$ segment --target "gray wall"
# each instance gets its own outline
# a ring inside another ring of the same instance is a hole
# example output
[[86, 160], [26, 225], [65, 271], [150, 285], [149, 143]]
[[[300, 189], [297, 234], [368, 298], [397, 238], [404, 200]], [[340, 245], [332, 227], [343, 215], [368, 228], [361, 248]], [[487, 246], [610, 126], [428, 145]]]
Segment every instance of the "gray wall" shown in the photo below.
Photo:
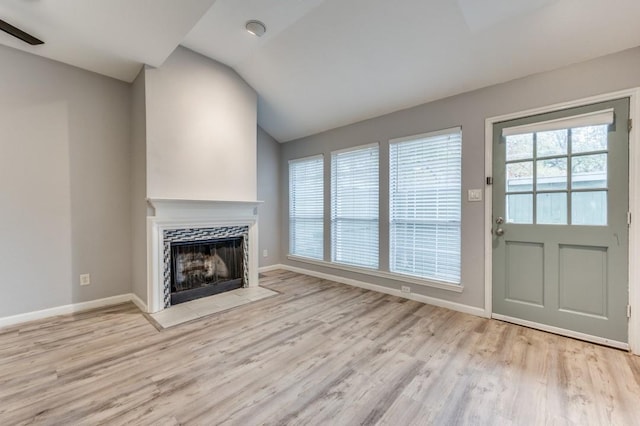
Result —
[[[130, 171], [130, 85], [9, 48], [0, 46], [0, 127], [2, 134], [0, 142], [0, 262], [2, 293], [0, 300], [0, 317], [101, 298], [131, 292], [130, 208], [129, 193]], [[92, 282], [88, 287], [79, 287], [80, 273], [90, 273]]]
[[[477, 307], [484, 307], [484, 204], [479, 202], [471, 203], [466, 201], [467, 189], [484, 188], [484, 146], [485, 118], [633, 87], [640, 86], [640, 47], [579, 64], [440, 100], [287, 143], [282, 146], [280, 164], [282, 171], [280, 185], [283, 196], [281, 201], [282, 217], [282, 259], [285, 264], [359, 280], [398, 289], [404, 282], [380, 278], [287, 260], [288, 244], [288, 181], [287, 160], [321, 153], [325, 153], [325, 163], [330, 158], [330, 151], [379, 141], [381, 148], [381, 164], [386, 163], [389, 139], [458, 126], [462, 126], [463, 138], [462, 267], [462, 283], [465, 290], [460, 294], [433, 288], [411, 285], [413, 292]], [[388, 174], [382, 172], [380, 182], [380, 206], [388, 206]], [[388, 234], [380, 232], [382, 254], [388, 246]], [[325, 203], [329, 201], [327, 180], [325, 187]], [[330, 244], [329, 235], [325, 235], [325, 244]], [[386, 215], [381, 216], [381, 223], [389, 219]]]
[[146, 196], [147, 192], [146, 181], [146, 108], [145, 85], [145, 73], [144, 68], [138, 75], [132, 86], [131, 161], [131, 221], [132, 231], [131, 235], [132, 251], [132, 292], [146, 303], [147, 299], [147, 243], [146, 225], [147, 207]]
[[[258, 126], [257, 133], [257, 152], [258, 200], [265, 202], [259, 206], [259, 266], [262, 267], [281, 263], [281, 231], [280, 226], [281, 210], [279, 186], [280, 176], [279, 162], [280, 152], [280, 144], [266, 132]], [[268, 257], [263, 256], [264, 250], [268, 251]]]

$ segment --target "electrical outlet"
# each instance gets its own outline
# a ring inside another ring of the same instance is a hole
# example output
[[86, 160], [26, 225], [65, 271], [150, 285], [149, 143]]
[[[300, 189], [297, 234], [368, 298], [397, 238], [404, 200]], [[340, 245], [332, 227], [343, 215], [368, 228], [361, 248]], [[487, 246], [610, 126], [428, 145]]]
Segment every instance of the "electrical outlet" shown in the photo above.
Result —
[[80, 285], [83, 286], [90, 285], [91, 281], [90, 280], [90, 274], [81, 274], [80, 277]]
[[402, 286], [401, 289], [402, 292], [405, 293], [411, 293], [411, 288], [408, 286]]
[[269, 250], [265, 249], [263, 251], [263, 257], [266, 257], [264, 258], [268, 257], [268, 251]]

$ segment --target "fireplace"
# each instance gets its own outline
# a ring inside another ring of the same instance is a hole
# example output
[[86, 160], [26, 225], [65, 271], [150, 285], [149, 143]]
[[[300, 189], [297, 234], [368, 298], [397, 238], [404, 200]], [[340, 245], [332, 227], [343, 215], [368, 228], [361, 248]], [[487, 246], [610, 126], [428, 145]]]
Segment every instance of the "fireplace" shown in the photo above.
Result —
[[246, 286], [248, 279], [248, 268], [246, 254], [248, 250], [248, 226], [220, 226], [220, 227], [168, 229], [163, 232], [164, 250], [164, 308], [173, 305]]
[[243, 287], [243, 249], [242, 238], [229, 238], [205, 241], [189, 242], [179, 242], [171, 244], [171, 289], [171, 305], [173, 305]]
[[149, 204], [154, 210], [152, 215], [148, 216], [148, 313], [158, 312], [175, 304], [240, 287], [258, 286], [257, 258], [257, 207], [261, 202], [245, 201], [226, 201], [149, 199]]

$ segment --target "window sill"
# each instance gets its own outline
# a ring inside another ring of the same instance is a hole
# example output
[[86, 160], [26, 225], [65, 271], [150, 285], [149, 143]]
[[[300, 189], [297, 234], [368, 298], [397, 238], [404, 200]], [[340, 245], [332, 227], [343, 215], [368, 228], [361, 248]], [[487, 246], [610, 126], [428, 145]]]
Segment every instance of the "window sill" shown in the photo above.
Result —
[[288, 254], [287, 258], [293, 261], [305, 263], [318, 266], [331, 268], [350, 272], [363, 274], [377, 277], [399, 281], [427, 287], [440, 289], [459, 293], [463, 293], [464, 286], [444, 282], [428, 280], [401, 274], [369, 269], [353, 266], [296, 256]]

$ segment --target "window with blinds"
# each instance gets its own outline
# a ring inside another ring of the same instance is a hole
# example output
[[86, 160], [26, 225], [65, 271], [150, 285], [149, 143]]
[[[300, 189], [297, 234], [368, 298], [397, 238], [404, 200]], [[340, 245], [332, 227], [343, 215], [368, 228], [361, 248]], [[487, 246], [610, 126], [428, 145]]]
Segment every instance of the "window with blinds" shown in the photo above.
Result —
[[443, 131], [394, 140], [390, 142], [390, 271], [435, 280], [460, 284], [461, 252], [461, 128], [456, 128]]
[[348, 150], [333, 152], [331, 169], [332, 173], [331, 180], [332, 189], [331, 196], [331, 239], [332, 261], [340, 263], [369, 268], [378, 268], [379, 258], [379, 154], [378, 144]]
[[323, 158], [322, 155], [289, 161], [289, 253], [293, 255], [322, 260], [323, 256], [323, 225], [324, 219], [323, 215], [324, 207], [323, 199], [324, 193]]

